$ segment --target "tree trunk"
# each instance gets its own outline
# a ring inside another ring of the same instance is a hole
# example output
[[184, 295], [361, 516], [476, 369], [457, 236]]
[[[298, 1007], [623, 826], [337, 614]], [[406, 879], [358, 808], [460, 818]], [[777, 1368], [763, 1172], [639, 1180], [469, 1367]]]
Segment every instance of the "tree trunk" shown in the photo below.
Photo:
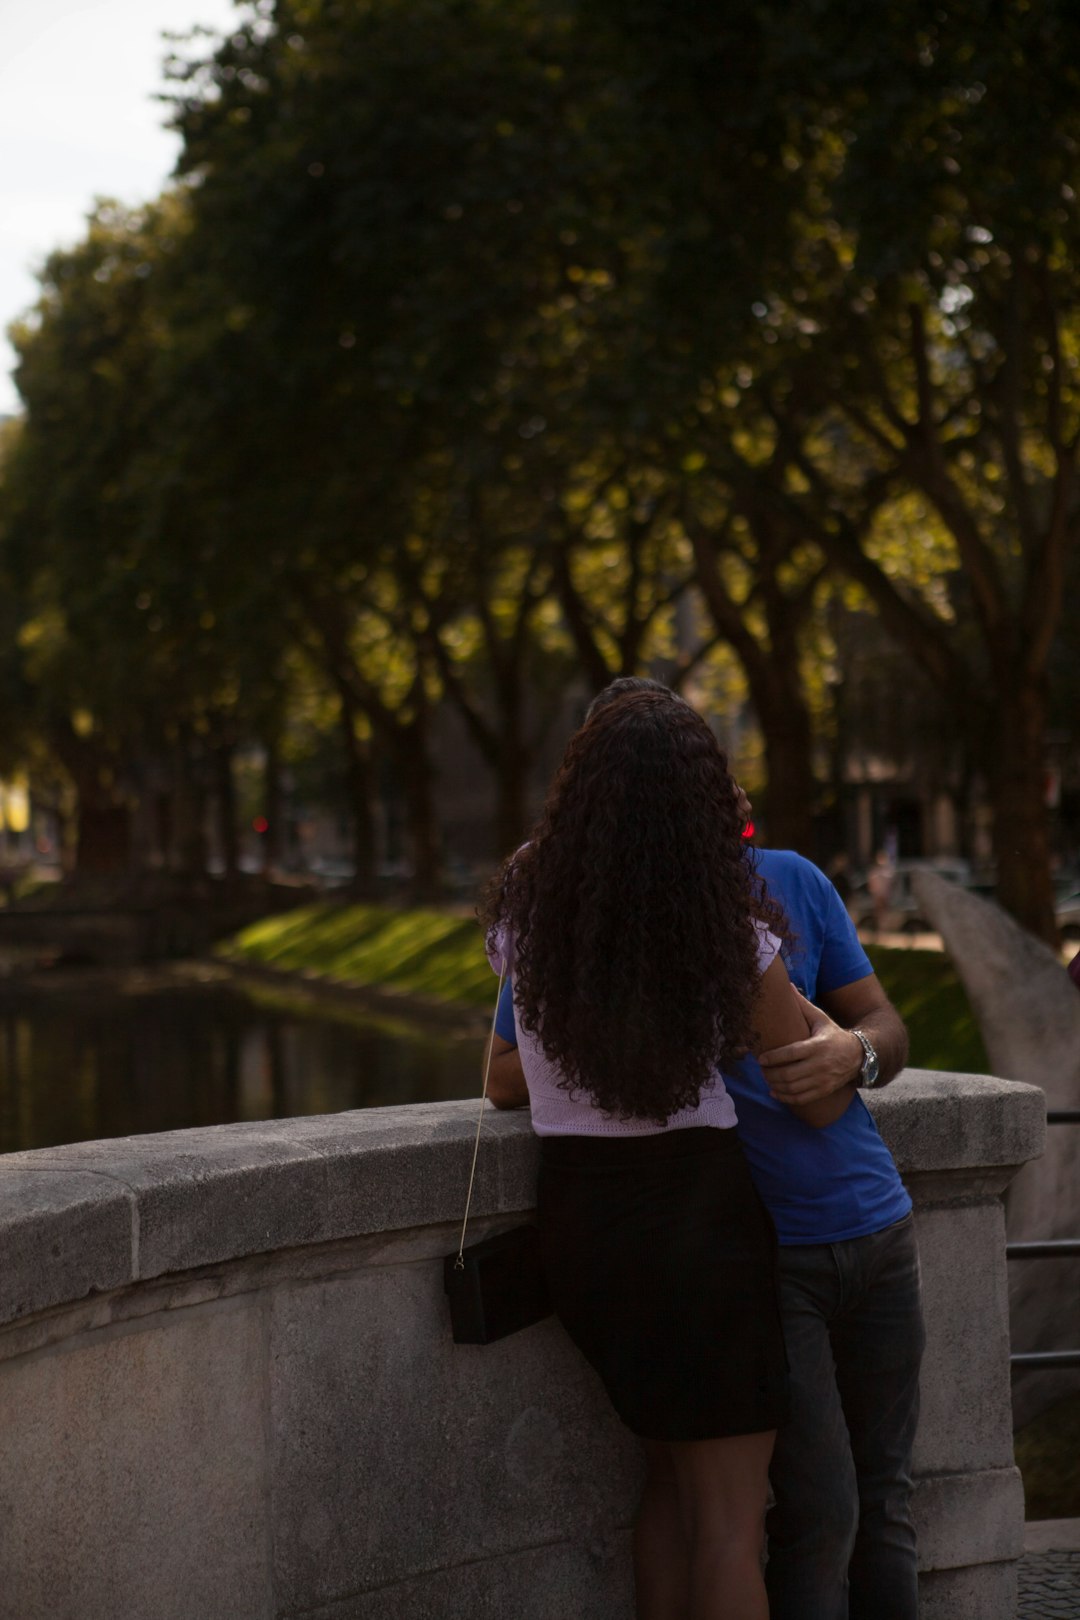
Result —
[[117, 874], [128, 870], [130, 857], [131, 813], [126, 805], [104, 800], [100, 794], [80, 792], [78, 802], [75, 867], [76, 875], [95, 874]]
[[813, 728], [805, 697], [799, 661], [799, 635], [805, 612], [788, 598], [769, 577], [765, 596], [770, 648], [763, 658], [743, 659], [752, 702], [763, 734], [768, 782], [763, 811], [769, 847], [793, 849], [807, 856], [814, 854], [813, 810], [817, 789], [813, 766]]
[[206, 871], [207, 855], [204, 821], [205, 797], [186, 740], [182, 738], [173, 747], [172, 822], [173, 840], [170, 865], [174, 871], [186, 875], [201, 875]]
[[441, 891], [441, 843], [432, 787], [432, 770], [425, 753], [411, 755], [401, 766], [413, 871], [411, 888], [416, 900], [435, 899]]
[[276, 737], [266, 744], [264, 802], [264, 814], [267, 825], [262, 844], [262, 871], [265, 876], [277, 865], [281, 855], [282, 839], [283, 798], [281, 784], [281, 767], [278, 741]]
[[495, 676], [495, 695], [501, 711], [497, 756], [489, 761], [497, 773], [498, 793], [496, 827], [497, 855], [500, 859], [519, 848], [526, 830], [528, 777], [531, 753], [525, 734], [525, 695], [520, 658]]
[[355, 708], [348, 699], [347, 691], [341, 688], [340, 719], [345, 756], [352, 828], [354, 876], [352, 885], [360, 896], [372, 895], [375, 887], [375, 865], [374, 781], [369, 745], [357, 735]]
[[230, 883], [237, 877], [239, 870], [239, 846], [235, 782], [233, 772], [233, 747], [228, 744], [221, 744], [214, 751], [214, 763], [218, 833], [225, 877]]
[[1060, 942], [1054, 916], [1050, 831], [1045, 802], [1045, 756], [1046, 697], [1041, 685], [1018, 683], [1000, 702], [989, 777], [994, 813], [994, 839], [997, 862], [997, 891], [1000, 904], [1032, 933], [1056, 947]]
[[53, 739], [59, 757], [67, 769], [74, 791], [73, 813], [69, 822], [58, 805], [62, 823], [61, 846], [72, 851], [72, 876], [88, 873], [113, 874], [129, 871], [132, 863], [132, 820], [130, 808], [117, 789], [117, 767], [114, 760], [88, 740], [77, 738], [69, 726], [57, 731]]
[[497, 853], [500, 859], [519, 847], [524, 836], [527, 811], [526, 803], [529, 761], [527, 749], [521, 744], [520, 736], [505, 736], [498, 764], [498, 780]]
[[420, 900], [435, 899], [441, 892], [441, 839], [433, 789], [434, 773], [428, 750], [428, 711], [421, 694], [414, 720], [394, 735], [395, 762], [405, 801], [412, 870], [411, 890], [415, 898]]
[[817, 786], [812, 763], [812, 737], [809, 716], [801, 703], [780, 712], [757, 712], [763, 731], [768, 784], [763, 809], [769, 847], [792, 849], [808, 856], [814, 855], [813, 808]]
[[527, 777], [532, 751], [526, 741], [522, 669], [523, 643], [499, 645], [494, 627], [488, 626], [491, 689], [497, 720], [489, 719], [455, 672], [444, 649], [437, 647], [446, 698], [456, 707], [471, 741], [493, 775], [496, 787], [496, 806], [493, 830], [497, 856], [502, 857], [520, 846], [525, 825]]
[[[769, 783], [760, 808], [771, 847], [810, 853], [813, 848], [813, 805], [816, 794], [812, 747], [812, 728], [801, 681], [799, 638], [811, 602], [807, 592], [791, 598], [778, 581], [778, 570], [789, 554], [756, 510], [747, 513], [759, 543], [758, 583], [766, 613], [768, 644], [760, 642], [749, 626], [744, 604], [734, 601], [725, 587], [714, 535], [701, 524], [690, 529], [696, 561], [696, 579], [718, 633], [739, 660], [747, 681], [751, 702], [763, 734]], [[736, 774], [740, 762], [731, 762]]]
[[290, 1111], [282, 1032], [277, 1023], [269, 1023], [266, 1034], [268, 1064], [270, 1084], [271, 1117], [277, 1118], [287, 1117]]

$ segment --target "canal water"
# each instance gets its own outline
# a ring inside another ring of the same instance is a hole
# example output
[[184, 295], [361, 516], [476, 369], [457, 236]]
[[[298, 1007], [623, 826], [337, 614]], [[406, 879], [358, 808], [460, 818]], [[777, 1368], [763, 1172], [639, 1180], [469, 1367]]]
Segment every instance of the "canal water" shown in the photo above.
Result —
[[349, 1016], [348, 1021], [252, 1000], [225, 985], [160, 984], [151, 976], [117, 985], [67, 974], [63, 982], [23, 995], [9, 982], [0, 996], [0, 1153], [97, 1138], [478, 1095], [481, 1037], [412, 1029], [408, 1024]]

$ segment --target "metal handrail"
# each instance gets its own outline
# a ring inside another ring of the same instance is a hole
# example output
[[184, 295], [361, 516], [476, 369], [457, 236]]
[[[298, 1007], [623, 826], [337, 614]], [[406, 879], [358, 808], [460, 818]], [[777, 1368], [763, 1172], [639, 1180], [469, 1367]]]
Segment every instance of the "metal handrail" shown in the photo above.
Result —
[[1080, 1350], [1016, 1353], [1010, 1355], [1010, 1366], [1014, 1368], [1041, 1369], [1050, 1369], [1080, 1367]]
[[1062, 1239], [1058, 1240], [1023, 1241], [1006, 1244], [1007, 1259], [1059, 1258], [1080, 1255], [1080, 1239]]
[[[1080, 1238], [1008, 1243], [1006, 1247], [1006, 1259], [1066, 1258], [1080, 1255]], [[1043, 1370], [1080, 1367], [1080, 1349], [1014, 1353], [1010, 1355], [1010, 1370], [1022, 1369]], [[1080, 1108], [1047, 1111], [1047, 1124], [1080, 1124]]]

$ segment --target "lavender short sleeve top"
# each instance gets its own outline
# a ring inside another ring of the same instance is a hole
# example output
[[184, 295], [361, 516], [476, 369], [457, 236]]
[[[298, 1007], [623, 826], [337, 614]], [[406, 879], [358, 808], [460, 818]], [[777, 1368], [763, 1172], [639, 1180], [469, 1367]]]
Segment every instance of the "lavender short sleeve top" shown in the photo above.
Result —
[[[736, 1123], [735, 1108], [719, 1071], [715, 1071], [702, 1089], [698, 1106], [678, 1111], [662, 1126], [652, 1121], [637, 1119], [623, 1120], [599, 1110], [584, 1091], [572, 1093], [560, 1087], [561, 1071], [548, 1060], [538, 1039], [521, 1028], [515, 1004], [515, 1033], [530, 1100], [533, 1129], [540, 1135], [642, 1136], [691, 1127], [732, 1128]], [[487, 956], [495, 973], [513, 970], [513, 939], [503, 930], [499, 930]], [[780, 941], [761, 924], [756, 924], [758, 935], [758, 969], [763, 974], [780, 951]]]

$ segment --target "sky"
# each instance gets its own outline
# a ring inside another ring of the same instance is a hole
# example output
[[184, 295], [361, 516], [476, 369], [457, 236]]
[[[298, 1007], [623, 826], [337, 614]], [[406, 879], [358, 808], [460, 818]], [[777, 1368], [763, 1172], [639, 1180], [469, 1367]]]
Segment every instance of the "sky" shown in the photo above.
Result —
[[[96, 196], [111, 196], [131, 205], [155, 197], [169, 176], [179, 151], [178, 138], [161, 127], [167, 109], [153, 99], [163, 82], [164, 31], [185, 32], [199, 23], [224, 32], [239, 15], [235, 0], [0, 0], [0, 333], [37, 299], [33, 270], [54, 247], [77, 242]], [[0, 417], [19, 408], [11, 374], [14, 357], [6, 338], [0, 337]]]

